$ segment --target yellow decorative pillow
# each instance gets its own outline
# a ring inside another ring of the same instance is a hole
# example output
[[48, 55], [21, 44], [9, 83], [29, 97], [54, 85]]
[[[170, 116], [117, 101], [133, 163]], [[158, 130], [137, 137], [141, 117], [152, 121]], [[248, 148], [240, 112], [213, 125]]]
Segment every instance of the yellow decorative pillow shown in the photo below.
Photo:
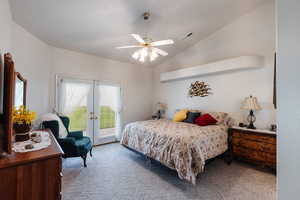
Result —
[[176, 122], [181, 122], [187, 118], [187, 114], [188, 110], [181, 110], [178, 112], [176, 112], [173, 118], [173, 121]]

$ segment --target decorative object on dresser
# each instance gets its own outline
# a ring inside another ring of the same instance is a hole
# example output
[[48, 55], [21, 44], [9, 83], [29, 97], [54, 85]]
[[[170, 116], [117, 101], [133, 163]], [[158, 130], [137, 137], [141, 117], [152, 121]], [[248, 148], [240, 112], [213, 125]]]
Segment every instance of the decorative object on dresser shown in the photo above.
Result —
[[27, 110], [25, 106], [24, 105], [20, 105], [18, 109], [14, 109], [13, 112], [13, 121], [14, 125], [13, 125], [15, 133], [15, 138], [16, 142], [29, 140], [30, 138], [29, 133], [31, 129], [31, 125], [36, 116], [35, 112], [34, 112]]
[[275, 172], [276, 170], [276, 133], [268, 130], [250, 129], [238, 127], [229, 128], [229, 152], [231, 159], [235, 159], [244, 161], [266, 168], [268, 168]]
[[212, 89], [204, 82], [198, 81], [195, 82], [191, 84], [189, 89], [188, 94], [191, 97], [197, 97], [195, 96], [205, 97], [209, 95], [209, 94], [213, 94], [212, 93], [208, 91]]
[[30, 140], [28, 140], [21, 142], [17, 142], [13, 143], [13, 151], [16, 152], [27, 152], [40, 150], [48, 147], [51, 143], [51, 139], [49, 134], [48, 131], [30, 131]]
[[247, 128], [252, 129], [256, 129], [255, 125], [254, 127], [254, 123], [256, 120], [256, 118], [254, 114], [254, 111], [262, 109], [258, 102], [257, 98], [250, 95], [250, 97], [246, 97], [244, 101], [242, 102], [241, 109], [245, 110], [249, 110], [250, 112], [247, 118], [247, 121], [249, 122], [249, 126], [248, 124]]

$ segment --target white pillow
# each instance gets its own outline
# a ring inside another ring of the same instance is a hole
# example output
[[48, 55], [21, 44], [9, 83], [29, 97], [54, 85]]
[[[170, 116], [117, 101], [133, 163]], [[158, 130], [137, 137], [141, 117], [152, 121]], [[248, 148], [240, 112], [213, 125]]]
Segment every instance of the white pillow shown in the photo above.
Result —
[[45, 121], [51, 121], [55, 120], [58, 121], [59, 125], [59, 138], [63, 138], [67, 137], [68, 133], [68, 132], [63, 123], [61, 119], [55, 114], [51, 113], [47, 113], [47, 114], [42, 115], [39, 120], [41, 123]]

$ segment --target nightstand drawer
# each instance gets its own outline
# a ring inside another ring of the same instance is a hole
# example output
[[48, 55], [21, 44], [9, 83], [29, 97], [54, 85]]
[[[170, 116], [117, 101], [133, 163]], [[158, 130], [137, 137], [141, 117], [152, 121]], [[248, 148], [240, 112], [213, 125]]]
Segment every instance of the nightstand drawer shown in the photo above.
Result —
[[258, 151], [249, 150], [249, 149], [239, 146], [233, 146], [233, 152], [235, 156], [235, 158], [239, 158], [239, 159], [254, 163], [263, 165], [268, 166], [272, 168], [276, 168], [276, 155], [274, 154]]
[[239, 137], [233, 137], [232, 140], [232, 144], [235, 146], [246, 148], [246, 149], [260, 151], [269, 153], [274, 154], [276, 154], [276, 145], [271, 143], [259, 142], [253, 140], [249, 140]]
[[246, 140], [250, 140], [260, 142], [272, 144], [276, 145], [276, 138], [271, 136], [263, 135], [254, 133], [250, 133], [240, 132], [234, 130], [232, 134], [234, 139], [234, 137], [241, 138], [242, 138]]

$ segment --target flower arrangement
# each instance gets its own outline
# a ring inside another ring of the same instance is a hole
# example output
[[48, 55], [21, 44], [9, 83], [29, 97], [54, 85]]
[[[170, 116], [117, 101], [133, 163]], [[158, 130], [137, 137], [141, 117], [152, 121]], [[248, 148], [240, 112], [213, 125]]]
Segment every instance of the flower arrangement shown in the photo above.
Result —
[[13, 112], [13, 125], [15, 134], [15, 138], [16, 142], [18, 142], [25, 141], [30, 139], [30, 135], [29, 133], [31, 129], [31, 125], [36, 116], [36, 113], [31, 111], [27, 110], [25, 106], [21, 106], [17, 109], [14, 109]]
[[31, 125], [33, 121], [36, 117], [36, 113], [31, 111], [27, 110], [25, 106], [21, 106], [17, 109], [14, 109], [13, 112], [13, 122], [14, 124], [23, 125], [21, 124]]

